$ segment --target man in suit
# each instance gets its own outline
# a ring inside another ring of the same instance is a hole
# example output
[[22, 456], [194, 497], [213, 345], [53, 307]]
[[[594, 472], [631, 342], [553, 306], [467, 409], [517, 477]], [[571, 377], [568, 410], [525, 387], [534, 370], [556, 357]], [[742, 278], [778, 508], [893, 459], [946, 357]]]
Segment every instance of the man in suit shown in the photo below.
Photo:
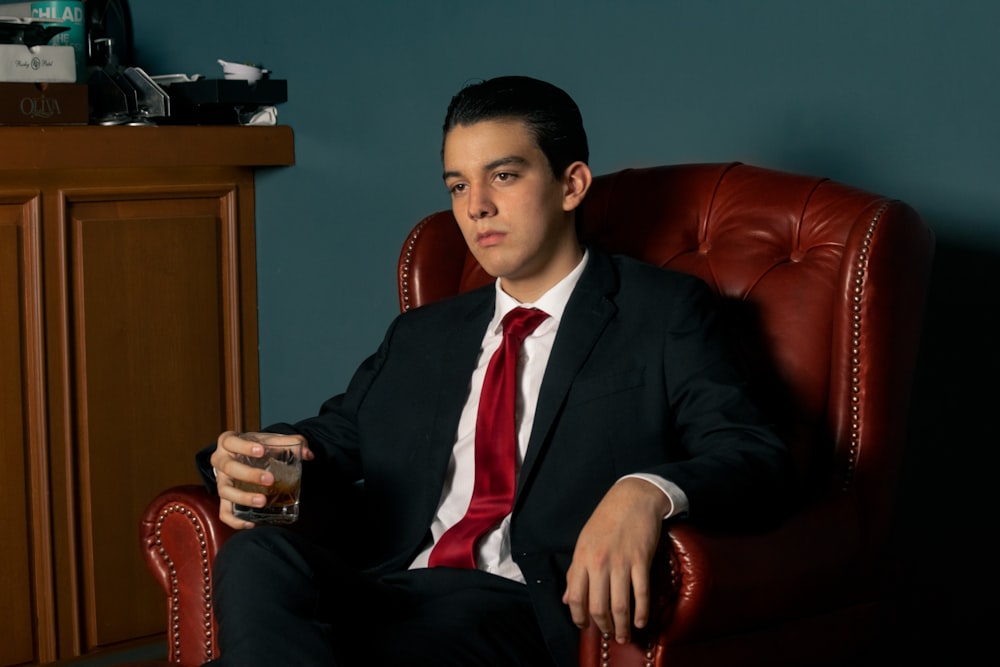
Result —
[[[451, 100], [444, 126], [443, 173], [456, 219], [473, 255], [497, 283], [402, 315], [394, 321], [377, 352], [361, 365], [345, 392], [325, 402], [318, 416], [293, 424], [273, 424], [266, 434], [223, 433], [200, 457], [201, 469], [219, 491], [221, 520], [240, 530], [225, 546], [217, 559], [215, 588], [223, 665], [269, 664], [574, 665], [579, 628], [592, 623], [621, 643], [650, 620], [650, 567], [665, 519], [711, 522], [740, 520], [767, 513], [780, 503], [789, 472], [788, 452], [757, 414], [728, 355], [709, 289], [698, 280], [581, 246], [574, 219], [591, 183], [586, 136], [576, 103], [553, 85], [525, 77], [501, 77], [466, 87]], [[271, 485], [273, 476], [237, 462], [235, 455], [259, 455], [261, 441], [306, 443], [302, 517], [321, 529], [309, 531], [256, 527], [233, 516], [233, 503], [260, 506], [264, 496], [236, 490], [233, 479]], [[490, 359], [504, 346], [511, 311], [533, 318], [515, 362], [517, 395], [509, 463], [485, 465], [484, 442], [504, 428], [480, 422], [495, 410], [480, 403], [490, 392]], [[475, 532], [469, 555], [453, 558], [455, 539], [488, 504], [487, 528]], [[484, 489], [507, 484], [506, 500], [482, 501]], [[509, 466], [507, 482], [482, 482], [489, 469]], [[364, 481], [361, 502], [345, 501], [340, 493]], [[340, 524], [350, 517], [362, 517], [351, 529]]]

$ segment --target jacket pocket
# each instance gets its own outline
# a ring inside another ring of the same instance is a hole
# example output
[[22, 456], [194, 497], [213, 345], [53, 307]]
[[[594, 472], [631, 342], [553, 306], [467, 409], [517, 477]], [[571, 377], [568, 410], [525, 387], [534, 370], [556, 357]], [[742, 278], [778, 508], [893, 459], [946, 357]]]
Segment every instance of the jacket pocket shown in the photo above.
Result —
[[578, 377], [574, 383], [567, 398], [567, 406], [576, 406], [608, 396], [642, 387], [644, 383], [645, 368], [635, 368], [596, 375]]

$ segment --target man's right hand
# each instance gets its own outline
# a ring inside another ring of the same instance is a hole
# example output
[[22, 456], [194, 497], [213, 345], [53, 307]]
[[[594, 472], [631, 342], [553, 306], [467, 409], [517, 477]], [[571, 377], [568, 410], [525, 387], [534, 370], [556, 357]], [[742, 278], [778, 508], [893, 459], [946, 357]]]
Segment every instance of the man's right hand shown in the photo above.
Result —
[[235, 517], [233, 510], [234, 503], [246, 506], [263, 507], [267, 501], [265, 494], [239, 490], [234, 484], [234, 479], [262, 486], [270, 486], [275, 480], [270, 472], [241, 463], [236, 457], [240, 455], [260, 458], [264, 451], [262, 444], [288, 444], [298, 442], [303, 442], [303, 460], [314, 458], [304, 438], [298, 435], [286, 435], [270, 433], [238, 433], [234, 431], [225, 431], [218, 437], [216, 450], [209, 459], [215, 471], [217, 488], [220, 501], [219, 518], [227, 525], [235, 529], [253, 528], [256, 524]]

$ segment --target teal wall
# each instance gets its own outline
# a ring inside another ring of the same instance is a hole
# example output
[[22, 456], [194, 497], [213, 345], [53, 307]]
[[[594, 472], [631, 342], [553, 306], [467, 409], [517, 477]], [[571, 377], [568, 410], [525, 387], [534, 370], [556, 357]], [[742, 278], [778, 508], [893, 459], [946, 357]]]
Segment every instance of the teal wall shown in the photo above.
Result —
[[295, 129], [297, 166], [259, 177], [258, 211], [261, 390], [264, 422], [305, 416], [346, 382], [357, 363], [374, 349], [396, 308], [393, 267], [403, 235], [425, 213], [449, 206], [439, 175], [440, 126], [449, 97], [468, 79], [523, 72], [557, 82], [578, 99], [590, 132], [596, 173], [632, 165], [736, 159], [771, 167], [827, 176], [908, 201], [930, 220], [941, 238], [1000, 247], [1000, 192], [995, 156], [1000, 154], [1000, 51], [996, 32], [1000, 23], [1000, 3], [897, 0], [634, 2], [510, 0], [500, 3], [425, 1], [324, 2], [241, 0], [132, 0], [137, 62], [152, 74], [180, 72], [222, 76], [215, 59], [259, 61], [289, 83], [289, 101], [279, 107], [279, 122]]
[[[295, 129], [297, 165], [263, 173], [258, 178], [257, 224], [262, 420], [294, 419], [312, 414], [322, 400], [343, 387], [358, 362], [374, 349], [397, 308], [394, 269], [402, 237], [423, 214], [449, 206], [439, 175], [439, 128], [448, 99], [467, 80], [510, 73], [531, 74], [560, 84], [578, 100], [589, 128], [595, 172], [662, 163], [735, 160], [829, 177], [907, 201], [920, 211], [936, 230], [939, 244], [907, 472], [906, 498], [913, 498], [903, 530], [926, 536], [909, 573], [920, 580], [936, 567], [948, 569], [942, 535], [961, 535], [960, 548], [977, 533], [985, 457], [993, 457], [997, 438], [979, 416], [996, 410], [997, 390], [990, 380], [1000, 372], [997, 349], [1000, 236], [1000, 130], [1000, 4], [991, 0], [761, 0], [529, 1], [484, 2], [392, 1], [131, 0], [137, 60], [150, 74], [180, 72], [222, 76], [215, 59], [258, 61], [289, 82], [289, 101], [279, 107], [279, 122]], [[958, 626], [975, 626], [977, 596], [932, 585], [913, 595], [936, 609], [927, 622], [954, 617]], [[193, 434], [207, 442], [216, 434]]]

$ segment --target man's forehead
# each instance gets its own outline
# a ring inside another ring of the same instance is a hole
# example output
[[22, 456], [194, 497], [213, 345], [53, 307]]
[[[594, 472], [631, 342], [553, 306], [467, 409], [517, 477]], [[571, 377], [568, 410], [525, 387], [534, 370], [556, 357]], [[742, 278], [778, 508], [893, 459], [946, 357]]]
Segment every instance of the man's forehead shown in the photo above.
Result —
[[540, 153], [533, 137], [521, 121], [483, 121], [472, 125], [460, 125], [451, 129], [445, 137], [443, 159], [446, 172], [463, 169], [486, 169], [504, 164], [527, 164], [536, 159]]

